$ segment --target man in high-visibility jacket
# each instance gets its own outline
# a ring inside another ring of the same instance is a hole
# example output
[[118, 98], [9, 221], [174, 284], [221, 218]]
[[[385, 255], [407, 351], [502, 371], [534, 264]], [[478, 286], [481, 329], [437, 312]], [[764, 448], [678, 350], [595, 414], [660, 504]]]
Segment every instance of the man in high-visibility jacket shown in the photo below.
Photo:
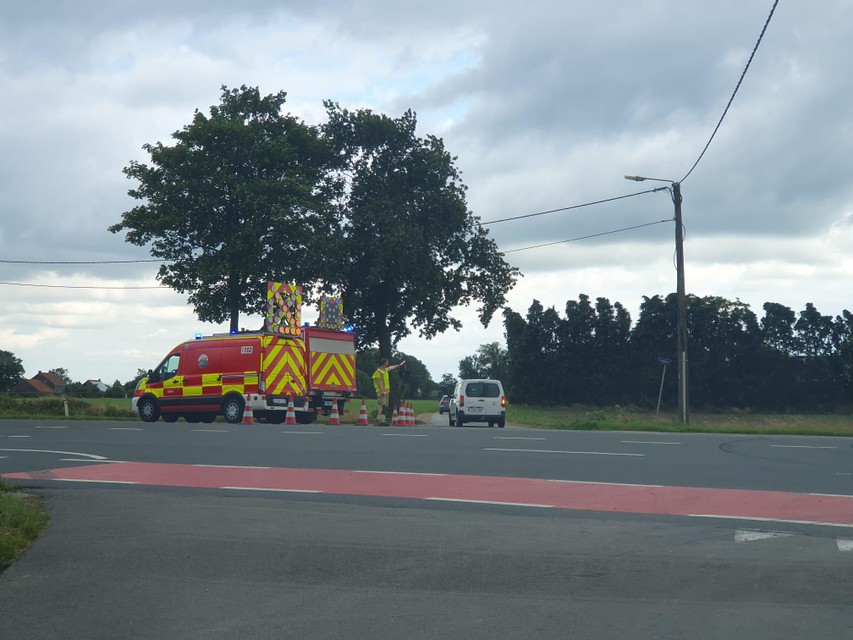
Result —
[[405, 364], [405, 360], [396, 365], [390, 365], [388, 358], [382, 358], [379, 366], [372, 376], [377, 398], [377, 404], [376, 425], [383, 424], [380, 417], [387, 412], [390, 402], [390, 385], [389, 372]]

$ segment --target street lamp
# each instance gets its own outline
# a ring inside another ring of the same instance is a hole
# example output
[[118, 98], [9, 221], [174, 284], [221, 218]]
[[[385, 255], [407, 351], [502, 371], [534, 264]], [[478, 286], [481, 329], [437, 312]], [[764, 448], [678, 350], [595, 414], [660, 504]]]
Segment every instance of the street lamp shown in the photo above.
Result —
[[688, 424], [688, 386], [687, 341], [686, 304], [684, 269], [683, 236], [682, 214], [681, 207], [682, 200], [680, 183], [672, 180], [626, 175], [624, 179], [641, 182], [649, 180], [670, 183], [672, 187], [671, 195], [674, 203], [675, 217], [675, 233], [677, 284], [677, 341], [678, 401], [681, 424]]

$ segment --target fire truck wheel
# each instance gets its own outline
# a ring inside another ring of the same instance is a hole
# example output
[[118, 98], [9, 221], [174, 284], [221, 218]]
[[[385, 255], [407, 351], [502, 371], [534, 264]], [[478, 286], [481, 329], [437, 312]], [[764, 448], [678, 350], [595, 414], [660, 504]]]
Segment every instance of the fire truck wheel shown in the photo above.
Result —
[[160, 410], [154, 398], [147, 397], [149, 398], [143, 398], [138, 404], [138, 409], [140, 417], [144, 422], [156, 422], [160, 416]]
[[242, 420], [244, 406], [244, 402], [242, 398], [238, 396], [229, 396], [224, 399], [222, 405], [222, 413], [225, 419], [228, 423], [235, 424], [240, 423]]

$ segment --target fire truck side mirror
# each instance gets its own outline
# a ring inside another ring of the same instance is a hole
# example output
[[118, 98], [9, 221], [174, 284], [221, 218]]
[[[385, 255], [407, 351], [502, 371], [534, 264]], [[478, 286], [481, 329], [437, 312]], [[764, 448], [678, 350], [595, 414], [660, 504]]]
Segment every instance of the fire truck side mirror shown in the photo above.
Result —
[[147, 375], [149, 384], [151, 382], [158, 382], [159, 378], [156, 373], [152, 370], [148, 370]]

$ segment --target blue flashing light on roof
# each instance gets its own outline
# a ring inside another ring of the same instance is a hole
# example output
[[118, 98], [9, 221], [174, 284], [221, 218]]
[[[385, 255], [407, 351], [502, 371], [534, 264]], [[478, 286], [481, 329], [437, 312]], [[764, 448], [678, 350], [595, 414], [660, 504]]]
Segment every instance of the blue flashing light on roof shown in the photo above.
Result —
[[231, 329], [230, 331], [230, 335], [236, 335], [238, 333], [236, 329]]
[[195, 339], [198, 340], [202, 339], [203, 336], [201, 332], [196, 332], [195, 335]]
[[346, 328], [347, 333], [348, 332], [352, 332], [354, 331], [354, 327], [352, 325], [348, 325]]

